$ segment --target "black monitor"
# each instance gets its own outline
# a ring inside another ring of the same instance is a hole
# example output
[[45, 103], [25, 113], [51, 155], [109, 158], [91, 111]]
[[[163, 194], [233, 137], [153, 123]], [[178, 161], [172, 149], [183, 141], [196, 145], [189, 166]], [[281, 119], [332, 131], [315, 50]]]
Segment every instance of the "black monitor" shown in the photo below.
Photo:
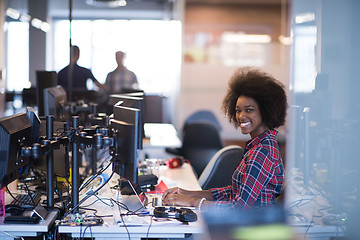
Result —
[[36, 71], [36, 99], [38, 107], [38, 112], [39, 116], [44, 116], [44, 95], [43, 90], [46, 88], [54, 87], [58, 85], [58, 80], [57, 73], [54, 71]]
[[57, 120], [62, 121], [67, 119], [68, 117], [65, 115], [64, 108], [67, 101], [67, 95], [65, 89], [61, 86], [59, 85], [57, 86], [44, 89], [44, 110], [45, 116], [53, 115], [56, 121]]
[[30, 138], [31, 143], [37, 143], [39, 142], [40, 132], [40, 124], [41, 120], [40, 119], [32, 107], [27, 107], [26, 110], [26, 114], [30, 121], [31, 125], [31, 140]]
[[121, 111], [122, 114], [117, 118], [112, 119], [110, 124], [111, 128], [115, 130], [115, 145], [113, 148], [115, 159], [113, 165], [113, 170], [121, 176], [135, 183], [139, 182], [138, 181], [138, 125], [137, 121], [139, 121], [139, 110], [135, 109], [118, 106], [118, 111]]
[[27, 174], [29, 163], [29, 158], [25, 157], [21, 157], [21, 147], [32, 146], [31, 137], [31, 128], [32, 126], [30, 121], [25, 112], [11, 116], [5, 117], [0, 119], [0, 160], [0, 186], [1, 188], [7, 185], [13, 181], [17, 179], [23, 174]]
[[145, 134], [144, 131], [144, 100], [142, 97], [138, 97], [121, 94], [114, 94], [110, 96], [109, 105], [110, 103], [113, 107], [114, 105], [113, 109], [114, 119], [118, 119], [122, 117], [118, 114], [122, 114], [122, 110], [116, 109], [116, 106], [120, 106], [138, 109], [139, 111], [139, 119], [137, 120], [138, 126], [138, 149], [143, 149], [143, 138]]

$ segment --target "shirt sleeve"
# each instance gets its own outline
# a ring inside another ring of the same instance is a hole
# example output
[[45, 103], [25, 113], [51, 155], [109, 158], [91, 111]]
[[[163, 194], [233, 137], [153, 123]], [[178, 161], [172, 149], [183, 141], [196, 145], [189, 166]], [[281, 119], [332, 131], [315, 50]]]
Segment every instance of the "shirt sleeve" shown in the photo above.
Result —
[[[226, 198], [229, 194], [225, 194], [230, 190], [225, 189], [221, 190], [216, 190], [212, 191], [214, 198], [218, 199], [215, 206], [234, 206], [236, 205], [243, 208], [248, 208], [253, 206], [259, 196], [261, 192], [269, 182], [273, 175], [273, 164], [270, 158], [270, 155], [267, 149], [263, 148], [259, 148], [249, 154], [245, 160], [246, 166], [244, 175], [239, 178], [241, 179], [233, 179], [238, 188], [237, 192], [232, 199], [230, 198]], [[215, 192], [219, 191], [220, 193]], [[222, 197], [218, 196], [222, 195]]]
[[228, 187], [218, 188], [210, 189], [210, 190], [215, 201], [229, 201], [231, 200], [232, 192], [232, 186], [226, 186]]

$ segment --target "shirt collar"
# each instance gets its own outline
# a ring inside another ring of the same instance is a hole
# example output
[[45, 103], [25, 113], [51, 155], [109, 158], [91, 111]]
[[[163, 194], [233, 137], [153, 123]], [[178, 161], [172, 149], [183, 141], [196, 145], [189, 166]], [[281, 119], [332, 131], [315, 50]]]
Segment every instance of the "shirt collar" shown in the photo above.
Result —
[[278, 132], [275, 130], [268, 130], [259, 135], [255, 138], [247, 141], [246, 144], [246, 148], [250, 149], [251, 148], [255, 146], [260, 143], [263, 139], [268, 137], [272, 138], [276, 138], [276, 136]]

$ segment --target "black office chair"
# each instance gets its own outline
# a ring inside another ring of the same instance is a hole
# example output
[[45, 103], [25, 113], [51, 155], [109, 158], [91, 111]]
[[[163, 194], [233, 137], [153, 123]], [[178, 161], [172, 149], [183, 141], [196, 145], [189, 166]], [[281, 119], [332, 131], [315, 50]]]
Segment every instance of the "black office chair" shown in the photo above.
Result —
[[231, 185], [231, 178], [233, 173], [239, 164], [243, 154], [243, 150], [240, 146], [234, 145], [229, 145], [219, 150], [212, 158], [203, 171], [198, 180], [199, 183], [203, 190], [207, 190], [211, 188], [225, 187], [226, 186]]
[[215, 115], [212, 111], [208, 110], [198, 110], [187, 117], [186, 121], [185, 119], [184, 127], [188, 124], [194, 122], [200, 122], [198, 121], [204, 122], [208, 122], [214, 124], [218, 130], [219, 131], [223, 130], [222, 129], [221, 125], [217, 119]]
[[182, 156], [189, 161], [193, 168], [196, 175], [200, 176], [202, 172], [214, 154], [223, 147], [223, 143], [221, 139], [220, 134], [216, 127], [212, 124], [208, 122], [193, 122], [188, 124], [184, 127], [183, 132], [182, 144], [181, 148], [168, 148], [165, 150], [169, 153]]

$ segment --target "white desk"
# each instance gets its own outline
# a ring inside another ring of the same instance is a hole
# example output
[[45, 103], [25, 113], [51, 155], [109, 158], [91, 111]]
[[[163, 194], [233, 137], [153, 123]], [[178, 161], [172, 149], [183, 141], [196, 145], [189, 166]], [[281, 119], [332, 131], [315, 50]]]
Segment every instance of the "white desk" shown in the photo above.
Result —
[[145, 138], [149, 139], [149, 146], [158, 147], [180, 147], [181, 145], [181, 140], [178, 138], [176, 129], [175, 128], [172, 124], [160, 123], [145, 123], [144, 126]]
[[160, 123], [145, 123], [144, 126], [145, 138], [143, 142], [143, 149], [140, 154], [140, 159], [145, 159], [145, 154], [149, 158], [167, 159], [168, 158], [174, 157], [174, 155], [170, 154], [165, 151], [165, 148], [169, 147], [170, 148], [177, 148], [181, 147], [181, 140], [178, 138], [176, 129], [172, 124]]
[[[92, 237], [98, 239], [107, 239], [111, 238], [116, 239], [129, 239], [152, 238], [183, 238], [188, 234], [202, 234], [205, 228], [202, 220], [200, 214], [198, 214], [199, 221], [189, 223], [188, 225], [177, 225], [165, 226], [152, 224], [149, 229], [149, 225], [143, 226], [134, 226], [120, 227], [116, 224], [113, 217], [109, 217], [103, 218], [105, 223], [101, 226], [94, 226], [85, 230], [85, 226], [80, 227], [78, 226], [73, 227], [69, 226], [59, 226], [58, 229], [59, 233], [67, 234], [74, 238], [77, 237]], [[159, 172], [160, 174], [159, 179], [163, 180], [164, 182], [169, 188], [177, 185], [184, 188], [195, 190], [201, 189], [193, 173], [190, 165], [186, 163], [181, 168], [175, 169], [169, 169], [165, 166], [161, 166]], [[90, 207], [98, 210], [98, 215], [111, 215], [115, 212], [114, 209], [107, 206], [101, 203], [96, 203]], [[95, 197], [90, 197], [84, 204], [85, 206], [87, 201], [92, 202], [94, 201]]]
[[57, 216], [57, 212], [55, 211], [54, 211], [49, 212], [49, 213], [44, 221], [41, 221], [37, 224], [4, 224], [3, 222], [3, 218], [1, 219], [0, 230], [0, 239], [3, 240], [8, 239], [12, 239], [15, 238], [10, 236], [34, 237], [38, 236], [44, 233], [47, 233], [53, 224]]

